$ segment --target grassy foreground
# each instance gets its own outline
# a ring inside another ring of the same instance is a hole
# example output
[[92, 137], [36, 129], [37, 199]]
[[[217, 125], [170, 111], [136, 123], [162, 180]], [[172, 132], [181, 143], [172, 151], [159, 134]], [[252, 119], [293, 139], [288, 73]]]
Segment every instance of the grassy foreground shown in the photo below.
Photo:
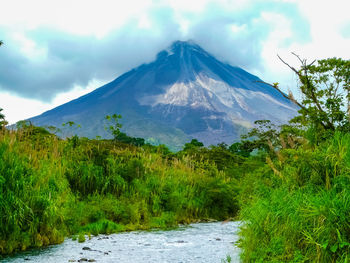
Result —
[[222, 145], [205, 148], [195, 143], [186, 145], [184, 150], [175, 154], [170, 152], [163, 146], [144, 145], [140, 147], [109, 140], [91, 140], [75, 137], [62, 140], [41, 128], [27, 127], [16, 132], [4, 130], [0, 133], [0, 249], [2, 256], [18, 251], [62, 242], [66, 236], [78, 237], [78, 241], [84, 241], [84, 235], [91, 235], [141, 229], [174, 227], [180, 223], [190, 223], [198, 220], [215, 219], [221, 220], [237, 216], [245, 222], [241, 230], [240, 246], [242, 250], [242, 262], [349, 262], [350, 242], [350, 133], [338, 132], [321, 142], [305, 138], [298, 145], [291, 141], [277, 151], [262, 150], [248, 157], [246, 152]]
[[[294, 54], [301, 64], [298, 70], [291, 66], [280, 58], [281, 61], [295, 73], [299, 80], [298, 88], [302, 96], [302, 101], [298, 103], [290, 93], [289, 98], [299, 106], [299, 114], [288, 123], [277, 128], [267, 120], [258, 121], [260, 126], [251, 130], [248, 135], [256, 137], [252, 140], [244, 143], [251, 145], [266, 157], [265, 165], [243, 177], [241, 183], [241, 218], [245, 223], [241, 233], [242, 261], [248, 262], [350, 262], [350, 60], [335, 58], [314, 61], [310, 63]], [[278, 89], [278, 82], [272, 86]]]
[[235, 216], [238, 210], [237, 192], [237, 180], [218, 168], [216, 164], [204, 158], [193, 158], [183, 153], [176, 156], [161, 146], [157, 147], [146, 145], [138, 147], [107, 140], [91, 140], [74, 137], [62, 140], [40, 128], [29, 127], [16, 131], [3, 130], [0, 135], [0, 256], [34, 247], [39, 247], [62, 242], [65, 236], [78, 235], [81, 242], [84, 234], [110, 233], [137, 229], [164, 228], [175, 226], [180, 223], [187, 223], [202, 219], [225, 219]]
[[242, 262], [350, 262], [350, 134], [337, 132], [334, 136], [318, 145], [314, 145], [309, 142], [293, 149], [282, 149], [277, 158], [257, 171], [246, 176], [242, 182], [242, 191], [243, 201], [241, 213], [241, 218], [246, 223], [241, 232]]

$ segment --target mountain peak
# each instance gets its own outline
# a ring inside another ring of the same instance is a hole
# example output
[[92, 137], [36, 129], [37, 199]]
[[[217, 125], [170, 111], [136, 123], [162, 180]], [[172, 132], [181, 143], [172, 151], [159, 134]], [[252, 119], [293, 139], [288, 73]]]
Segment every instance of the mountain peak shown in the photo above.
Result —
[[179, 40], [174, 42], [168, 47], [168, 48], [158, 53], [157, 58], [157, 59], [172, 55], [176, 55], [182, 57], [186, 54], [189, 54], [195, 52], [208, 55], [208, 53], [192, 40], [185, 41], [181, 41]]
[[199, 48], [201, 49], [199, 45], [192, 40], [183, 41], [179, 40], [175, 41], [170, 45], [171, 50], [172, 49], [181, 47], [182, 48]]
[[192, 40], [184, 41], [178, 41], [180, 40], [173, 42], [170, 47], [174, 52], [180, 50], [186, 50], [190, 51], [205, 52], [205, 53], [207, 52], [203, 49], [196, 43]]
[[198, 139], [207, 145], [223, 142], [230, 143], [239, 138], [240, 134], [252, 126], [255, 120], [268, 119], [276, 123], [284, 123], [296, 114], [297, 108], [292, 102], [270, 86], [259, 82], [259, 78], [237, 67], [233, 67], [216, 59], [194, 42], [190, 41], [175, 41], [169, 47], [158, 54], [156, 61], [142, 65], [124, 74], [113, 81], [86, 95], [34, 118], [31, 120], [38, 125], [59, 125], [63, 122], [72, 121], [80, 124], [85, 128], [79, 135], [90, 137], [98, 135], [107, 136], [104, 128], [104, 115], [116, 113], [123, 115], [123, 130], [131, 136], [142, 137], [153, 143], [163, 143], [170, 146], [174, 149], [180, 149], [185, 142], [193, 138]]

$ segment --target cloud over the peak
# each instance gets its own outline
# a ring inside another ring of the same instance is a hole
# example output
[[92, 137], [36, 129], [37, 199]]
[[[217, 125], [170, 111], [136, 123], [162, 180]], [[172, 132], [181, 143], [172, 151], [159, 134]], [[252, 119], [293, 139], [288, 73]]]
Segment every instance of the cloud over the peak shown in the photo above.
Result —
[[[199, 3], [188, 6], [170, 1], [153, 1], [135, 13], [115, 22], [112, 11], [96, 6], [95, 15], [90, 17], [101, 27], [93, 27], [91, 32], [83, 25], [88, 23], [86, 13], [79, 22], [79, 14], [71, 21], [78, 21], [69, 31], [61, 20], [56, 25], [47, 14], [42, 20], [51, 22], [46, 24], [40, 20], [34, 25], [26, 27], [17, 21], [13, 22], [16, 26], [1, 22], [0, 37], [6, 44], [0, 48], [0, 91], [10, 92], [20, 96], [48, 101], [52, 100], [57, 94], [71, 90], [75, 86], [87, 86], [92, 79], [108, 81], [138, 65], [152, 61], [160, 50], [170, 45], [173, 41], [192, 39], [209, 52], [228, 63], [250, 70], [262, 68], [262, 51], [267, 40], [278, 37], [278, 44], [287, 46], [293, 41], [309, 41], [310, 36], [308, 22], [301, 14], [296, 4], [285, 1], [272, 0], [268, 1], [193, 1]], [[99, 18], [106, 22], [111, 21], [112, 27], [98, 23]], [[283, 32], [278, 28], [282, 22], [286, 27]], [[102, 1], [111, 5], [113, 1]], [[77, 32], [80, 26], [83, 33]], [[120, 9], [118, 15], [124, 13]]]

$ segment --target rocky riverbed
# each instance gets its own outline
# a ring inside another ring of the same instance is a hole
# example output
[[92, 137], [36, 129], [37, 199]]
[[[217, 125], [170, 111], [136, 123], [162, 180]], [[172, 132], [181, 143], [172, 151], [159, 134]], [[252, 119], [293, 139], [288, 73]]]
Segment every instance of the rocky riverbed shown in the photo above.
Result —
[[207, 263], [222, 262], [229, 257], [232, 262], [239, 262], [239, 249], [234, 245], [238, 238], [237, 234], [239, 222], [216, 222], [212, 223], [199, 223], [186, 226], [181, 226], [175, 230], [161, 231], [138, 231], [107, 235], [100, 235], [92, 238], [83, 243], [79, 243], [67, 238], [63, 244], [53, 246], [43, 249], [30, 251], [18, 254], [16, 256], [3, 259], [2, 262], [14, 263], [25, 262], [45, 263], [82, 262], [121, 263], [143, 262], [141, 263], [166, 262], [186, 263], [185, 262]]

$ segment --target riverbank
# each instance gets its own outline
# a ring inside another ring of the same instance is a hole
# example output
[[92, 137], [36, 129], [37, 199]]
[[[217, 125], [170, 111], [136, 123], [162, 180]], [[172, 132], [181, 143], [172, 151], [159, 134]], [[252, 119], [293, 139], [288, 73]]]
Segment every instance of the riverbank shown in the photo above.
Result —
[[239, 222], [229, 222], [227, 223], [218, 222], [214, 223], [203, 223], [193, 224], [186, 226], [181, 226], [175, 230], [167, 231], [140, 231], [108, 235], [100, 235], [92, 238], [83, 243], [79, 243], [70, 239], [66, 239], [64, 243], [60, 245], [51, 246], [47, 248], [38, 250], [34, 250], [19, 254], [14, 257], [6, 258], [1, 262], [12, 263], [30, 262], [43, 263], [49, 262], [51, 263], [74, 262], [83, 262], [84, 259], [91, 262], [112, 263], [112, 262], [129, 263], [131, 258], [133, 262], [142, 262], [146, 263], [161, 262], [200, 262], [204, 263], [221, 262], [221, 259], [231, 258], [232, 262], [238, 262], [239, 258], [239, 249], [233, 245], [238, 239], [237, 231], [239, 226]]
[[141, 229], [159, 228], [163, 229], [206, 219], [224, 220], [236, 216], [238, 211], [238, 191], [236, 178], [217, 166], [215, 162], [201, 156], [199, 159], [184, 153], [175, 155], [162, 146], [149, 146], [139, 147], [107, 140], [92, 140], [74, 137], [62, 140], [40, 128], [34, 127], [28, 127], [17, 131], [5, 131], [0, 134], [0, 191], [1, 215], [7, 215], [0, 218], [0, 254], [5, 255], [32, 248], [38, 248], [63, 242], [65, 237], [75, 235], [79, 241], [84, 241], [84, 235], [106, 234]]

